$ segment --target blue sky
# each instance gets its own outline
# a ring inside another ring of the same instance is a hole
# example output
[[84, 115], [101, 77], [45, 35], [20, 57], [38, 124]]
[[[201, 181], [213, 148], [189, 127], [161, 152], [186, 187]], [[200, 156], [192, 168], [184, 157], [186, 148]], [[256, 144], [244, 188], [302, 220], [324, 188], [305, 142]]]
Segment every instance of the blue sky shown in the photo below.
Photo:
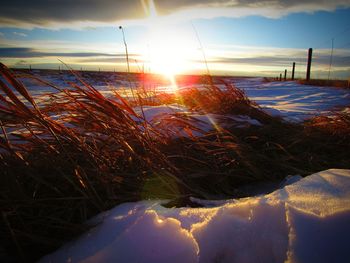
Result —
[[[315, 77], [324, 77], [328, 75], [331, 43], [334, 37], [334, 57], [331, 71], [334, 78], [350, 78], [350, 8], [343, 5], [330, 7], [319, 5], [305, 7], [288, 6], [284, 9], [266, 6], [260, 11], [254, 7], [244, 7], [243, 14], [235, 13], [235, 8], [214, 9], [206, 6], [208, 1], [202, 1], [207, 3], [195, 7], [191, 6], [175, 12], [176, 7], [169, 7], [163, 16], [159, 10], [152, 17], [126, 18], [109, 21], [89, 21], [89, 14], [82, 23], [81, 18], [75, 20], [73, 15], [66, 20], [50, 21], [46, 16], [40, 20], [40, 11], [37, 16], [38, 21], [33, 24], [33, 18], [23, 16], [22, 21], [3, 17], [0, 11], [0, 61], [12, 67], [26, 67], [57, 68], [60, 63], [58, 58], [66, 62], [74, 68], [113, 70], [125, 70], [125, 58], [121, 32], [117, 26], [123, 25], [131, 57], [131, 67], [134, 72], [140, 70], [140, 66], [153, 72], [168, 73], [205, 73], [203, 54], [206, 58], [211, 72], [215, 74], [236, 75], [276, 75], [288, 68], [294, 60], [297, 64], [297, 71], [301, 78], [305, 68], [306, 50], [310, 47], [314, 47], [314, 58], [313, 73]], [[199, 49], [202, 44], [203, 50]]]
[[[313, 13], [300, 13], [288, 15], [277, 19], [256, 16], [252, 16], [241, 18], [220, 18], [208, 20], [200, 20], [198, 28], [203, 33], [202, 36], [208, 41], [213, 38], [221, 43], [242, 45], [259, 46], [267, 46], [297, 48], [304, 48], [318, 46], [318, 47], [329, 48], [331, 42], [330, 39], [335, 35], [344, 29], [350, 29], [350, 9], [340, 9], [332, 12], [326, 12], [322, 11]], [[350, 42], [350, 34], [345, 34], [336, 37], [341, 43]]]

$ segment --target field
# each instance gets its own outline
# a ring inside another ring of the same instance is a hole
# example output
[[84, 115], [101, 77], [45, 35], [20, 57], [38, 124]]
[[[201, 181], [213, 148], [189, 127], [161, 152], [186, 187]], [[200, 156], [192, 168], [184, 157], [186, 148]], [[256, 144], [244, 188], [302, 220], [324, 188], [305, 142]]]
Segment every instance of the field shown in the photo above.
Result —
[[284, 179], [289, 175], [304, 176], [332, 168], [350, 169], [350, 93], [348, 89], [305, 85], [290, 81], [284, 82], [267, 82], [259, 78], [215, 77], [207, 76], [179, 76], [173, 84], [163, 77], [155, 75], [102, 72], [86, 72], [41, 70], [31, 71], [20, 70], [12, 71], [1, 64], [0, 93], [0, 164], [1, 168], [0, 197], [2, 215], [0, 232], [4, 251], [4, 258], [19, 255], [15, 260], [34, 261], [85, 231], [88, 226], [83, 223], [94, 215], [123, 203], [146, 200], [167, 199], [165, 207], [202, 206], [193, 200], [217, 200], [246, 197], [269, 192], [279, 188]]

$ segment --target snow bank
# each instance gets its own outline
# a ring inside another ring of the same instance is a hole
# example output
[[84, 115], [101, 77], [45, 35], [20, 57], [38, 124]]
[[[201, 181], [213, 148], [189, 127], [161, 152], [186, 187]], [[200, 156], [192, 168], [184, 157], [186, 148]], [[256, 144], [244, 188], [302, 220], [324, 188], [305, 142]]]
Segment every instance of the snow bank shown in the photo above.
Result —
[[92, 219], [89, 224], [99, 224], [77, 240], [66, 245], [54, 253], [43, 258], [40, 262], [286, 262], [350, 262], [350, 255], [348, 247], [348, 241], [350, 234], [350, 170], [331, 169], [309, 176], [268, 195], [235, 200], [219, 201], [218, 206], [210, 208], [164, 208], [161, 201], [146, 201], [123, 204]]

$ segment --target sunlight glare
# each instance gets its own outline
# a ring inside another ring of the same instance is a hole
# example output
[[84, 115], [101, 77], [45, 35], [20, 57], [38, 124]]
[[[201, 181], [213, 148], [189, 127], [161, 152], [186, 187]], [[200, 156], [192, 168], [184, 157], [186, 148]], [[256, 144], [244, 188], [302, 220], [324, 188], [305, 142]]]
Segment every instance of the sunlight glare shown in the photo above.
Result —
[[157, 13], [155, 5], [153, 0], [141, 0], [142, 5], [145, 12], [149, 17], [153, 19], [157, 17]]
[[147, 22], [149, 30], [148, 40], [148, 48], [143, 53], [144, 60], [148, 65], [152, 72], [162, 74], [169, 78], [172, 83], [174, 79], [174, 75], [185, 72], [190, 69], [190, 65], [189, 60], [191, 56], [190, 48], [193, 44], [188, 36], [177, 27], [171, 25], [157, 15], [156, 7], [153, 0], [142, 0], [142, 4], [148, 17]]

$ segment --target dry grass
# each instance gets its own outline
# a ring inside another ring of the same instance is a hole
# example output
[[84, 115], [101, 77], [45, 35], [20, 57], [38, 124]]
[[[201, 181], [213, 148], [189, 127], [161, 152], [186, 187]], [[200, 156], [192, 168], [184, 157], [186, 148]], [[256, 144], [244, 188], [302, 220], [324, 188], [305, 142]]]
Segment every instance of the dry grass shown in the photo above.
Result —
[[[18, 255], [17, 261], [32, 261], [80, 233], [84, 230], [83, 222], [90, 217], [119, 203], [147, 198], [166, 198], [178, 200], [173, 205], [186, 205], [186, 197], [215, 198], [238, 197], [249, 194], [239, 190], [240, 185], [262, 181], [279, 180], [289, 174], [305, 175], [329, 168], [350, 168], [350, 132], [349, 115], [344, 113], [333, 118], [319, 117], [300, 125], [285, 123], [264, 113], [238, 89], [224, 82], [225, 89], [221, 89], [209, 78], [205, 89], [180, 90], [178, 94], [162, 94], [140, 87], [134, 98], [126, 99], [116, 92], [112, 98], [107, 98], [73, 72], [81, 81], [81, 85], [72, 83], [70, 88], [62, 89], [38, 79], [42, 86], [50, 86], [59, 92], [50, 94], [47, 103], [37, 104], [22, 83], [5, 66], [1, 64], [0, 99], [0, 203], [1, 209], [0, 240], [11, 254]], [[147, 122], [142, 113], [137, 115], [132, 106], [157, 105], [178, 102], [201, 113], [238, 114], [247, 115], [262, 122], [263, 126], [227, 130], [221, 129], [196, 137], [191, 135], [197, 129], [189, 116], [178, 114], [163, 119], [156, 125]], [[162, 131], [178, 126], [189, 136], [175, 139]]]
[[116, 98], [112, 100], [108, 99], [91, 86], [82, 81], [82, 86], [72, 84], [71, 89], [61, 90], [58, 95], [52, 94], [52, 104], [45, 106], [38, 106], [25, 88], [4, 65], [0, 67], [3, 79], [0, 84], [2, 90], [0, 110], [2, 135], [0, 139], [1, 193], [1, 209], [3, 222], [1, 231], [8, 242], [9, 236], [18, 247], [18, 251], [25, 251], [22, 259], [27, 257], [26, 252], [31, 251], [31, 245], [35, 244], [45, 250], [60, 245], [65, 238], [78, 232], [80, 228], [75, 226], [98, 212], [106, 209], [118, 202], [140, 199], [137, 190], [146, 177], [154, 173], [158, 175], [175, 173], [176, 169], [159, 150], [158, 144], [165, 143], [165, 138], [149, 125], [145, 133], [146, 123], [136, 123], [131, 116], [137, 117], [142, 120], [124, 100], [116, 94]]

